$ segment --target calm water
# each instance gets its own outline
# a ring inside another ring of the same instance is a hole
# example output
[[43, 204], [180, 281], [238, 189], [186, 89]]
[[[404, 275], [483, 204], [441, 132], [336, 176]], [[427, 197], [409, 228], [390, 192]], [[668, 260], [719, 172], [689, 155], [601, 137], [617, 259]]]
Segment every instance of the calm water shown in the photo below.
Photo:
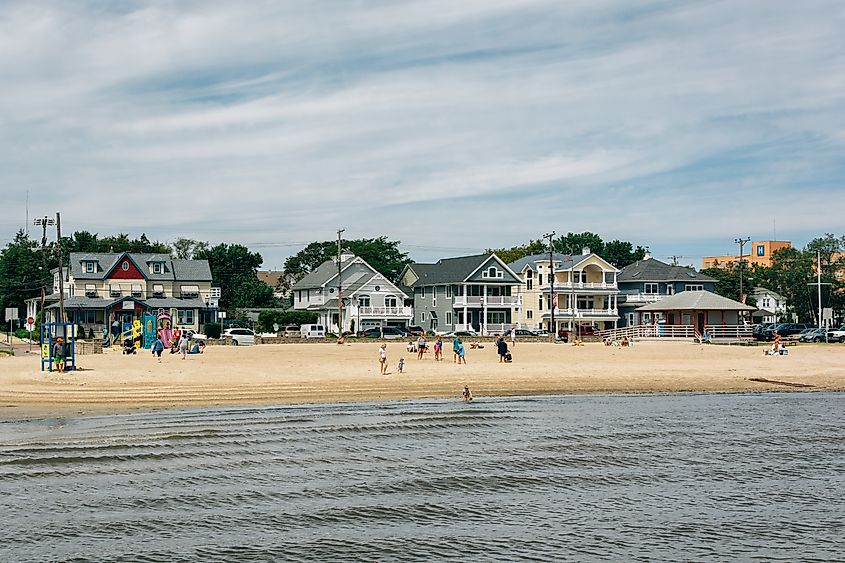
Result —
[[572, 396], [530, 399], [483, 399], [468, 405], [455, 401], [437, 401], [155, 413], [141, 415], [0, 423], [0, 561], [206, 561], [581, 560], [844, 560], [845, 551], [845, 395], [808, 394], [630, 396]]

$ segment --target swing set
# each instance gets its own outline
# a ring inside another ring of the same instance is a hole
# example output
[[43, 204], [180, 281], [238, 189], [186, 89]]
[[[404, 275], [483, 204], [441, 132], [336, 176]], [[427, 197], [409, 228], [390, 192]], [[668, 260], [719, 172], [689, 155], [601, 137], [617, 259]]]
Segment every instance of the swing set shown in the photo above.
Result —
[[57, 338], [63, 338], [65, 349], [64, 371], [71, 371], [76, 369], [75, 356], [76, 332], [77, 328], [75, 324], [55, 322], [56, 323], [42, 323], [40, 329], [41, 355], [41, 371], [53, 371], [55, 361], [54, 350]]

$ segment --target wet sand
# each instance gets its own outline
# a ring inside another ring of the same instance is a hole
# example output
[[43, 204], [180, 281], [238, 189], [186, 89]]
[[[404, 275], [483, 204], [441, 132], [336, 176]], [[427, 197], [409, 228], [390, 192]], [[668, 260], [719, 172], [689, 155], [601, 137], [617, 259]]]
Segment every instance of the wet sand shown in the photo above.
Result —
[[[465, 383], [476, 397], [585, 393], [731, 392], [845, 390], [845, 345], [831, 344], [792, 346], [788, 357], [765, 357], [763, 347], [707, 346], [683, 342], [637, 342], [633, 348], [614, 348], [591, 342], [582, 347], [560, 344], [517, 342], [512, 364], [499, 364], [494, 345], [488, 343], [483, 350], [467, 349], [467, 366], [453, 363], [451, 347], [447, 342], [444, 362], [435, 362], [431, 351], [421, 361], [400, 342], [388, 343], [389, 375], [379, 375], [377, 342], [344, 344], [287, 344], [246, 347], [209, 346], [205, 354], [190, 356], [184, 362], [180, 356], [165, 354], [160, 365], [147, 350], [128, 357], [114, 351], [78, 358], [79, 371], [64, 374], [40, 372], [37, 356], [0, 357], [0, 419], [118, 413], [169, 408], [310, 403], [458, 397]], [[405, 373], [396, 372], [399, 358], [405, 357]]]

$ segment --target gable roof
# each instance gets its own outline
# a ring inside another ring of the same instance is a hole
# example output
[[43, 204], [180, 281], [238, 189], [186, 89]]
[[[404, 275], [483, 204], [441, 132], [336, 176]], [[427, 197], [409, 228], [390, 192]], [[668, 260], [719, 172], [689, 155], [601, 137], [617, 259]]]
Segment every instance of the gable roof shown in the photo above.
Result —
[[[341, 271], [345, 272], [350, 266], [357, 265], [351, 274], [341, 278], [345, 297], [350, 295], [363, 287], [376, 276], [383, 278], [385, 282], [393, 287], [403, 296], [408, 297], [401, 289], [361, 258], [353, 255], [341, 255], [348, 257], [341, 264]], [[322, 288], [337, 276], [338, 270], [336, 260], [327, 260], [292, 286], [292, 290]]]
[[683, 291], [667, 297], [659, 301], [645, 305], [639, 308], [639, 312], [648, 311], [689, 310], [703, 311], [707, 310], [744, 311], [755, 311], [756, 308], [730, 299], [705, 290], [700, 291]]
[[[147, 280], [158, 281], [213, 281], [208, 260], [185, 260], [173, 259], [161, 254], [150, 254], [118, 252], [120, 253], [70, 253], [69, 258], [71, 274], [75, 279], [86, 280], [103, 280], [117, 265], [121, 258], [128, 256], [141, 272]], [[151, 262], [164, 262], [163, 274], [153, 274], [147, 265]], [[81, 265], [86, 261], [92, 261], [98, 263], [95, 273], [86, 273]]]
[[616, 282], [673, 282], [677, 281], [690, 282], [717, 282], [713, 278], [687, 267], [670, 265], [655, 259], [649, 258], [632, 263], [622, 268]]
[[[321, 264], [316, 268], [307, 274], [300, 280], [291, 287], [295, 290], [300, 289], [308, 289], [321, 287], [327, 282], [337, 275], [337, 264], [335, 260], [327, 260]], [[354, 261], [355, 257], [341, 261], [341, 270], [345, 269]]]
[[762, 287], [755, 287], [750, 293], [755, 296], [760, 296], [766, 294], [770, 295], [770, 296], [779, 301], [785, 300], [785, 297], [772, 290]]
[[[511, 270], [508, 265], [503, 262], [494, 254], [479, 254], [475, 255], [441, 259], [436, 263], [432, 264], [422, 263], [412, 263], [407, 266], [419, 277], [410, 287], [456, 283], [465, 281], [492, 257], [503, 265], [507, 270]], [[516, 284], [520, 282], [515, 275], [512, 280], [502, 280], [502, 282]], [[512, 275], [512, 271], [507, 272]]]
[[[536, 266], [537, 262], [549, 262], [549, 253], [537, 254], [524, 257], [507, 265], [515, 272], [519, 272], [528, 267], [533, 270], [537, 270]], [[592, 254], [584, 255], [566, 255], [562, 253], [554, 253], [553, 258], [556, 265], [556, 269], [558, 268], [557, 264], [560, 264], [559, 268], [563, 270], [568, 270], [576, 266], [591, 256], [602, 258], [597, 255]]]

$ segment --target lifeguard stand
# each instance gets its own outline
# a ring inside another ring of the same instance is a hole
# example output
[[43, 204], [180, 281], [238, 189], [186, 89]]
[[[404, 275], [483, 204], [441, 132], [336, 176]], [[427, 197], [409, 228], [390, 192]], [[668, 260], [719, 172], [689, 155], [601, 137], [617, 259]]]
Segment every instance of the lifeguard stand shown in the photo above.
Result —
[[65, 371], [70, 371], [75, 370], [75, 343], [77, 326], [72, 323], [42, 323], [40, 329], [41, 355], [41, 371], [45, 371], [45, 366], [49, 372], [53, 370], [53, 346], [56, 338], [62, 337], [65, 344]]

